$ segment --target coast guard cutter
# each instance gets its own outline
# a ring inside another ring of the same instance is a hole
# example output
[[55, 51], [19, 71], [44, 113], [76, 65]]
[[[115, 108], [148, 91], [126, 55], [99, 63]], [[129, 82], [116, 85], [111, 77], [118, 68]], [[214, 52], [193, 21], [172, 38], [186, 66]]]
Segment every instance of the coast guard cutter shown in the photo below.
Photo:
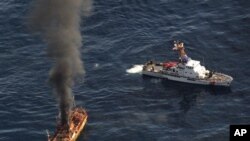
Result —
[[170, 61], [157, 63], [152, 61], [147, 62], [143, 67], [142, 74], [145, 75], [156, 77], [163, 78], [171, 80], [176, 81], [187, 83], [206, 85], [225, 86], [230, 86], [231, 83], [233, 79], [231, 76], [221, 73], [215, 72], [208, 70], [203, 66], [200, 63], [200, 61], [194, 60], [187, 56], [187, 55], [184, 50], [184, 43], [179, 41], [175, 41], [173, 50], [174, 50], [178, 51], [179, 55], [179, 60], [177, 61]]

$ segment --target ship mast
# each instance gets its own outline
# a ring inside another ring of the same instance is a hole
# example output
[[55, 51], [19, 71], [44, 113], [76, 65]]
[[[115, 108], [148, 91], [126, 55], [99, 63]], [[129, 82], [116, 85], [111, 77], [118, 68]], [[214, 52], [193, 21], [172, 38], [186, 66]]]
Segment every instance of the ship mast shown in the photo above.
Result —
[[189, 59], [189, 58], [186, 53], [185, 51], [184, 44], [183, 42], [179, 41], [174, 41], [174, 46], [173, 50], [179, 51], [178, 52], [180, 61], [183, 63], [186, 63]]

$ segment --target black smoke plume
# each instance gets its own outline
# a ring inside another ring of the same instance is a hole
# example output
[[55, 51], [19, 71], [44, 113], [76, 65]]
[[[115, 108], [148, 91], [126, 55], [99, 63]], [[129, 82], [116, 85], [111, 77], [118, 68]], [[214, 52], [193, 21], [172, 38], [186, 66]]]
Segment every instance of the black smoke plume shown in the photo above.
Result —
[[83, 64], [79, 50], [82, 45], [82, 39], [80, 31], [81, 15], [88, 15], [91, 9], [92, 1], [90, 0], [36, 0], [34, 3], [33, 8], [29, 17], [30, 21], [30, 26], [33, 31], [41, 34], [48, 46], [47, 51], [49, 57], [52, 58], [55, 63], [50, 72], [50, 81], [54, 89], [57, 98], [58, 98], [61, 117], [61, 124], [67, 124], [69, 112], [72, 106], [73, 101], [72, 96], [72, 86], [75, 78], [84, 74], [84, 69]]

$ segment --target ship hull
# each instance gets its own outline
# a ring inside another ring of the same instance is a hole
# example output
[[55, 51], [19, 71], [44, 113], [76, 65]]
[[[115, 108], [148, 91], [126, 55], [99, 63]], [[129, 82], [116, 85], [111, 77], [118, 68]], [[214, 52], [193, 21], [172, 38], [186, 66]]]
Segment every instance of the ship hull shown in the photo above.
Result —
[[81, 132], [85, 126], [87, 121], [87, 116], [83, 121], [83, 122], [80, 127], [79, 130], [80, 132], [73, 137], [72, 138], [70, 141], [76, 141], [78, 137], [79, 137]]
[[231, 83], [232, 79], [230, 76], [220, 73], [215, 73], [214, 75], [224, 76], [230, 79], [229, 81], [223, 81], [221, 82], [215, 81], [211, 79], [197, 79], [185, 77], [180, 76], [176, 75], [169, 75], [158, 72], [150, 71], [143, 70], [142, 73], [144, 75], [154, 77], [161, 78], [173, 81], [181, 82], [186, 83], [202, 85], [209, 85], [220, 86], [229, 87]]
[[71, 114], [69, 120], [69, 126], [62, 125], [58, 124], [55, 133], [51, 138], [48, 133], [48, 141], [76, 141], [87, 122], [88, 116], [86, 112], [83, 108], [77, 107], [76, 107], [72, 109]]

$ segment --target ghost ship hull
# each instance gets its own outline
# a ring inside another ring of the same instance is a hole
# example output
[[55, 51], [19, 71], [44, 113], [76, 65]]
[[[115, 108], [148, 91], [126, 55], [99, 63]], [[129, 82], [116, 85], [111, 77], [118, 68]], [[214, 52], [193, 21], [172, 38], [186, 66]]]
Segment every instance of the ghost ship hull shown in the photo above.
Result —
[[76, 107], [72, 109], [71, 114], [69, 120], [69, 126], [67, 126], [57, 125], [57, 128], [55, 133], [51, 138], [48, 134], [48, 141], [76, 141], [76, 140], [79, 136], [81, 132], [85, 126], [85, 125], [87, 121], [88, 116], [86, 112], [83, 108]]

